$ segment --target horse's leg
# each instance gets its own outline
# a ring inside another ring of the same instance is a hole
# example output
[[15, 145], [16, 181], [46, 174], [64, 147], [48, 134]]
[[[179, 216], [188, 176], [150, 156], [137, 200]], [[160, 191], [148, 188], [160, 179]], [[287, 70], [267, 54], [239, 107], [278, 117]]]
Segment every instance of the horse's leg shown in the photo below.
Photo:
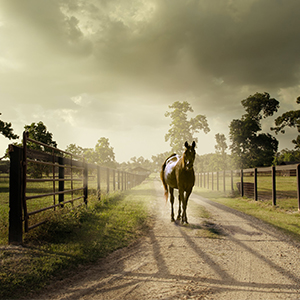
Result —
[[178, 213], [177, 220], [180, 220], [181, 218], [181, 203], [182, 205], [184, 198], [184, 194], [180, 191], [182, 190], [178, 190], [178, 196], [179, 204]]
[[170, 187], [169, 188], [170, 195], [171, 209], [171, 221], [175, 221], [174, 216], [174, 189]]
[[192, 189], [187, 191], [183, 201], [183, 207], [182, 222], [183, 223], [185, 222], [187, 225], [188, 223], [186, 212], [188, 201], [190, 195], [192, 191]]

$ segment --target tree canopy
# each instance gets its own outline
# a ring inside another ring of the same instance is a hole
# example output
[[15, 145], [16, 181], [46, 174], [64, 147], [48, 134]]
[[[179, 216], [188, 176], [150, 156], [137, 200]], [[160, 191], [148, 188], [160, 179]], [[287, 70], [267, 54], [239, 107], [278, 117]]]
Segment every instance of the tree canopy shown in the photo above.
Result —
[[206, 117], [207, 116], [202, 115], [198, 115], [195, 117], [188, 120], [187, 115], [188, 112], [193, 112], [191, 105], [185, 101], [181, 102], [177, 101], [168, 107], [173, 111], [167, 111], [165, 114], [166, 117], [169, 117], [173, 120], [170, 124], [171, 127], [168, 132], [165, 136], [165, 142], [170, 141], [170, 145], [174, 153], [180, 153], [184, 151], [184, 146], [185, 140], [192, 144], [192, 141], [198, 142], [198, 139], [193, 135], [201, 130], [203, 130], [206, 134], [210, 131]]
[[[6, 138], [11, 139], [18, 139], [19, 137], [19, 136], [13, 133], [13, 128], [11, 127], [12, 125], [11, 123], [5, 122], [1, 120], [0, 121], [0, 133], [6, 137]], [[0, 114], [1, 116], [1, 112]]]
[[[280, 116], [275, 119], [275, 127], [271, 128], [271, 129], [275, 131], [276, 134], [280, 132], [285, 133], [284, 127], [285, 129], [286, 125], [288, 127], [296, 127], [299, 134], [300, 132], [300, 110], [292, 110], [284, 113]], [[295, 140], [294, 138], [291, 142], [295, 145], [295, 149], [300, 149], [300, 135], [298, 135]], [[300, 104], [300, 97], [298, 97], [296, 101], [297, 104]]]
[[[52, 139], [53, 135], [53, 134], [48, 131], [47, 132], [47, 128], [41, 120], [40, 122], [36, 123], [31, 123], [31, 125], [25, 125], [24, 128], [28, 133], [28, 137], [32, 139], [43, 143], [53, 147], [55, 148], [57, 147], [57, 143]], [[30, 143], [30, 147], [39, 150], [42, 148], [41, 146], [36, 144]], [[45, 149], [46, 152], [49, 149]]]
[[232, 143], [230, 147], [235, 160], [238, 167], [246, 168], [271, 165], [278, 148], [278, 142], [276, 138], [269, 134], [262, 133], [258, 134], [261, 129], [261, 121], [262, 119], [273, 115], [279, 109], [279, 102], [275, 99], [270, 97], [269, 93], [256, 93], [241, 101], [247, 113], [243, 115], [241, 119], [234, 119], [230, 124], [230, 138]]

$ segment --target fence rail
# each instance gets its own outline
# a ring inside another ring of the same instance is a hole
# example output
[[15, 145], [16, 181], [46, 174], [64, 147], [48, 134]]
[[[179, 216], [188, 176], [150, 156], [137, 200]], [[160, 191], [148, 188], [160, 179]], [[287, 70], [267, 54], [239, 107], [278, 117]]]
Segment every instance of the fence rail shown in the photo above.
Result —
[[[9, 205], [10, 209], [9, 214], [9, 244], [21, 244], [23, 239], [23, 232], [27, 232], [32, 229], [42, 224], [48, 219], [43, 216], [34, 219], [35, 215], [64, 206], [68, 204], [79, 206], [82, 205], [87, 205], [88, 201], [89, 190], [96, 190], [99, 201], [102, 194], [117, 190], [127, 190], [142, 182], [147, 176], [135, 174], [87, 163], [83, 157], [77, 156], [67, 152], [28, 138], [28, 134], [24, 131], [23, 136], [23, 147], [19, 147], [14, 145], [10, 145], [10, 170]], [[40, 145], [44, 151], [30, 149], [29, 145]], [[41, 202], [41, 198], [47, 199]]]
[[[297, 198], [298, 206], [298, 211], [300, 211], [300, 164], [292, 164], [294, 165], [289, 165], [265, 167], [236, 170], [230, 170], [214, 172], [204, 172], [196, 174], [196, 185], [202, 187], [214, 190], [232, 191], [237, 190], [242, 196], [246, 196], [255, 200], [261, 199], [263, 200], [271, 198], [274, 206], [275, 206], [278, 198]], [[261, 188], [259, 183], [263, 181], [263, 178], [269, 179], [269, 188]], [[291, 186], [290, 190], [286, 191], [286, 187], [287, 185]], [[288, 181], [289, 178], [293, 178]]]

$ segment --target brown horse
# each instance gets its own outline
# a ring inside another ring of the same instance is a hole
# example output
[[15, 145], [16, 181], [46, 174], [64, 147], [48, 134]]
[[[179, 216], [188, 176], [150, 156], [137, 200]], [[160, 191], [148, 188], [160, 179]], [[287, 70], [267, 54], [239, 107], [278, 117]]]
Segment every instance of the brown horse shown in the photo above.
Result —
[[[174, 218], [174, 211], [173, 207], [174, 203], [174, 189], [178, 189], [179, 195], [179, 206], [177, 220], [182, 220], [183, 225], [185, 221], [188, 224], [186, 213], [188, 199], [191, 193], [195, 182], [195, 178], [193, 166], [195, 158], [195, 147], [196, 145], [194, 141], [191, 146], [186, 141], [185, 144], [186, 149], [181, 158], [178, 154], [173, 154], [167, 158], [162, 166], [162, 168], [160, 176], [164, 186], [165, 192], [166, 202], [168, 199], [168, 186], [170, 191], [171, 213], [171, 221], [175, 221]], [[182, 217], [181, 214], [181, 202], [182, 204]]]

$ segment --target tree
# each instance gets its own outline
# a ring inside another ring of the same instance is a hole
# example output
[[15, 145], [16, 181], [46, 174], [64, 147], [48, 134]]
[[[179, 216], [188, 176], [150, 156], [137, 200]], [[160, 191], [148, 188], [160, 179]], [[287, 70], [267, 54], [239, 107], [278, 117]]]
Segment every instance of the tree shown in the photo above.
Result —
[[206, 116], [202, 115], [197, 115], [195, 118], [187, 119], [187, 112], [193, 112], [193, 109], [187, 101], [181, 102], [177, 101], [168, 107], [174, 111], [168, 112], [168, 110], [165, 114], [166, 117], [171, 117], [172, 121], [170, 125], [171, 127], [165, 137], [166, 142], [170, 140], [170, 144], [172, 151], [176, 153], [180, 153], [184, 151], [184, 146], [185, 140], [192, 144], [192, 141], [198, 142], [197, 138], [192, 135], [202, 130], [207, 134], [210, 130], [207, 121]]
[[95, 154], [94, 161], [95, 163], [109, 167], [114, 167], [116, 163], [115, 159], [115, 155], [113, 150], [113, 146], [112, 148], [109, 143], [109, 139], [104, 137], [101, 137], [98, 141], [95, 147]]
[[[48, 131], [47, 132], [47, 127], [44, 125], [42, 121], [41, 121], [36, 124], [37, 123], [33, 123], [30, 125], [25, 125], [24, 129], [28, 132], [28, 136], [29, 138], [43, 143], [55, 148], [57, 147], [57, 143], [52, 139], [53, 134]], [[34, 177], [42, 177], [43, 173], [49, 174], [51, 167], [47, 166], [40, 165], [34, 164], [29, 164], [27, 169], [30, 174]], [[32, 149], [37, 150], [48, 152], [52, 152], [52, 150], [47, 147], [45, 147], [35, 143], [29, 142], [28, 147]]]
[[[24, 128], [28, 133], [28, 137], [32, 139], [43, 143], [55, 148], [57, 147], [57, 143], [52, 139], [53, 135], [53, 134], [48, 131], [47, 132], [47, 127], [44, 125], [42, 121], [41, 121], [36, 124], [37, 123], [33, 123], [30, 125], [25, 125]], [[29, 147], [38, 150], [44, 150], [47, 152], [52, 152], [48, 150], [50, 149], [45, 149], [40, 145], [32, 143], [29, 143]]]
[[[3, 122], [1, 119], [0, 121], [0, 133], [9, 139], [18, 139], [19, 137], [19, 136], [13, 133], [13, 130], [11, 126], [11, 123]], [[1, 112], [0, 114], [1, 116]]]
[[215, 135], [216, 143], [217, 143], [215, 146], [216, 153], [218, 156], [218, 165], [220, 166], [221, 170], [225, 170], [226, 168], [226, 150], [228, 147], [226, 142], [226, 138], [224, 134], [219, 134], [219, 133]]
[[[297, 110], [293, 111], [289, 111], [284, 113], [280, 116], [275, 119], [275, 127], [271, 128], [271, 130], [274, 130], [276, 134], [281, 133], [285, 133], [284, 129], [286, 126], [291, 127], [296, 127], [299, 134], [300, 132], [300, 110]], [[295, 150], [296, 149], [300, 150], [300, 135], [298, 135], [297, 138], [292, 140], [292, 142], [295, 146]], [[297, 104], [300, 104], [300, 97], [298, 97], [296, 101]]]
[[71, 144], [66, 147], [66, 152], [68, 152], [74, 155], [79, 156], [83, 156], [84, 150], [82, 147], [78, 146], [75, 144]]
[[270, 97], [269, 93], [256, 93], [255, 95], [251, 95], [246, 99], [241, 101], [247, 113], [243, 115], [241, 119], [234, 119], [229, 126], [230, 130], [230, 138], [232, 142], [230, 149], [239, 168], [246, 168], [271, 165], [278, 148], [278, 140], [269, 134], [258, 133], [261, 129], [261, 119], [271, 116], [279, 109], [279, 102], [275, 99]]

